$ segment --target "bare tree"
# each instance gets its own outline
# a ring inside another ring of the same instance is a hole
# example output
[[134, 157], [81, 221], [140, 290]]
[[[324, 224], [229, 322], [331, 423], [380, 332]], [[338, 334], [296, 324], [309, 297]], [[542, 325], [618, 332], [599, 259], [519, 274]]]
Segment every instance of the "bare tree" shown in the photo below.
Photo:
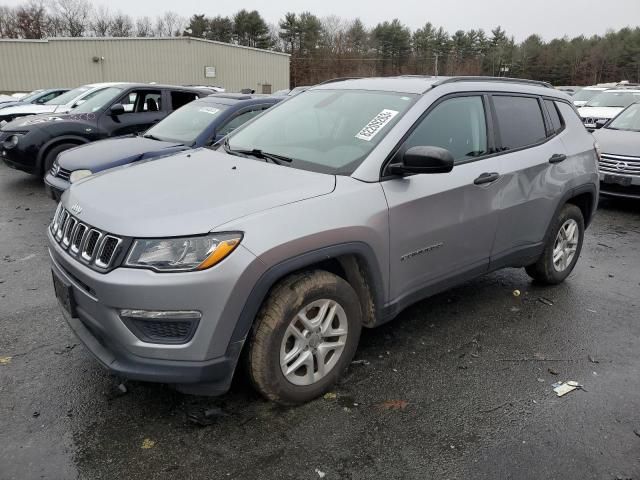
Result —
[[136, 37], [148, 37], [153, 36], [153, 29], [151, 19], [147, 16], [143, 16], [145, 17], [138, 18], [136, 22]]
[[186, 23], [185, 20], [176, 13], [171, 11], [167, 11], [160, 17], [156, 18], [156, 35], [160, 37], [165, 37], [176, 36], [180, 34], [184, 28]]
[[112, 20], [110, 32], [110, 36], [115, 37], [131, 37], [134, 32], [134, 27], [133, 22], [130, 16], [122, 13], [123, 12], [119, 12], [114, 15]]
[[0, 38], [18, 38], [19, 34], [18, 34], [16, 13], [16, 9], [6, 6], [0, 6]]
[[56, 0], [53, 4], [53, 10], [55, 14], [61, 21], [67, 35], [71, 37], [79, 37], [83, 36], [90, 26], [90, 21], [92, 9], [91, 4], [86, 0]]
[[112, 27], [112, 15], [108, 7], [102, 5], [96, 9], [92, 25], [94, 33], [98, 37], [104, 37], [108, 36]]

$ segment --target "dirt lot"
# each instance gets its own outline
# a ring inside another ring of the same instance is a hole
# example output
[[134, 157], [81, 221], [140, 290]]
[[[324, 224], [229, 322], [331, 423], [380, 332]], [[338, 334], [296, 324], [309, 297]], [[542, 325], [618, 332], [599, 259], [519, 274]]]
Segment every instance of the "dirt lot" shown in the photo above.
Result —
[[[77, 341], [64, 322], [54, 298], [44, 232], [55, 207], [38, 180], [0, 165], [0, 479], [110, 479], [114, 478], [255, 479], [594, 479], [640, 478], [640, 202], [603, 202], [586, 240], [581, 260], [567, 282], [555, 288], [534, 286], [521, 269], [495, 273], [413, 306], [385, 327], [364, 332], [356, 360], [334, 394], [298, 408], [285, 409], [263, 401], [244, 382], [237, 382], [229, 394], [218, 399], [184, 396], [162, 386], [128, 383], [126, 394]], [[550, 385], [560, 380], [576, 380], [585, 387], [558, 399]], [[187, 417], [210, 409], [212, 425], [194, 425]]]

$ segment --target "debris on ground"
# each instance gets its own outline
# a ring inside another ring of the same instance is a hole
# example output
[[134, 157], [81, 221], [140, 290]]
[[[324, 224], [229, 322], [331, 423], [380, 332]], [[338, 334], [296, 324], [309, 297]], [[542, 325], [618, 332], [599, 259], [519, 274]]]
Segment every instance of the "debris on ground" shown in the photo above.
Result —
[[569, 381], [565, 382], [557, 382], [552, 385], [554, 391], [559, 398], [577, 389], [583, 389], [582, 385], [575, 381]]
[[596, 314], [594, 313], [597, 313], [597, 311], [592, 309], [587, 309], [588, 312]]
[[378, 407], [385, 410], [405, 410], [408, 405], [408, 401], [404, 400], [388, 400], [378, 404]]
[[337, 394], [334, 392], [328, 392], [322, 397], [326, 400], [334, 400], [337, 398]]
[[35, 419], [36, 418], [40, 416], [40, 412], [38, 411], [34, 411], [32, 415]]
[[592, 355], [588, 355], [588, 360], [592, 363], [596, 364], [600, 362], [599, 361], [595, 359]]
[[0, 365], [8, 365], [10, 362], [11, 364], [12, 357], [10, 356], [0, 356]]
[[551, 368], [548, 368], [548, 373], [552, 374], [553, 375], [558, 375], [558, 372]]
[[513, 296], [515, 297], [519, 297], [521, 294], [520, 290], [517, 289], [513, 291]]
[[546, 381], [542, 378], [537, 378], [537, 381], [541, 383], [543, 383]]
[[317, 468], [316, 467], [315, 472], [318, 474], [319, 478], [324, 478], [326, 474], [326, 473], [322, 471]]
[[195, 409], [187, 412], [187, 419], [192, 423], [196, 424], [200, 426], [209, 426], [213, 424], [217, 420], [222, 417], [229, 416], [221, 408], [217, 407], [213, 407], [206, 409]]
[[370, 362], [367, 360], [362, 359], [360, 360], [355, 360], [350, 363], [353, 365], [366, 365], [364, 366], [370, 365]]
[[511, 307], [510, 311], [514, 313], [516, 313], [520, 311], [520, 308], [516, 307]]
[[144, 449], [150, 449], [154, 447], [156, 442], [155, 441], [148, 438], [145, 438], [142, 443], [141, 448]]
[[634, 431], [633, 431], [636, 436], [640, 437], [640, 429], [634, 429]]
[[60, 355], [65, 354], [69, 352], [75, 348], [79, 344], [75, 343], [74, 344], [66, 345], [63, 349], [55, 351], [54, 353], [57, 355]]
[[543, 297], [539, 297], [538, 300], [540, 302], [548, 306], [552, 306], [555, 304], [550, 300], [548, 299]]

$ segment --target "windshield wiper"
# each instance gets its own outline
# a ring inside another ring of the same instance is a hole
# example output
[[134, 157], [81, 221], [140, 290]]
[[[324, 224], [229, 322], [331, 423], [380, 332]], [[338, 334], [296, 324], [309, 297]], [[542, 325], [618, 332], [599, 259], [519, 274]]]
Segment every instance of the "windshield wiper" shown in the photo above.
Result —
[[157, 137], [152, 134], [146, 134], [142, 136], [144, 137], [142, 138], [146, 138], [158, 141], [163, 141], [163, 140]]
[[242, 156], [252, 156], [266, 161], [270, 161], [275, 164], [280, 165], [283, 163], [281, 162], [291, 163], [294, 159], [288, 157], [276, 154], [265, 152], [260, 149], [240, 149], [236, 150], [230, 148], [227, 140], [226, 139], [223, 145], [224, 149], [227, 153]]

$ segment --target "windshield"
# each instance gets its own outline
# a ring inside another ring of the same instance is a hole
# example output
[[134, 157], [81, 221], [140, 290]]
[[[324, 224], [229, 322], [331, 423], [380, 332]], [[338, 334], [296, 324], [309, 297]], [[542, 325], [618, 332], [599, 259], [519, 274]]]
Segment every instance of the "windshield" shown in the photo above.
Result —
[[74, 113], [92, 113], [101, 109], [121, 94], [123, 90], [121, 88], [109, 87], [92, 94], [91, 93], [91, 98], [88, 99], [73, 110]]
[[91, 89], [87, 86], [83, 86], [69, 91], [45, 103], [48, 105], [64, 105], [72, 101], [84, 93]]
[[44, 90], [36, 90], [25, 96], [19, 99], [20, 102], [30, 103], [32, 101], [38, 98], [43, 94]]
[[585, 102], [590, 100], [597, 95], [603, 92], [603, 90], [586, 89], [582, 89], [574, 94], [572, 100], [575, 101], [581, 101]]
[[640, 131], [640, 104], [633, 104], [617, 116], [606, 128], [619, 130]]
[[585, 106], [590, 107], [626, 107], [639, 100], [640, 100], [640, 91], [636, 92], [632, 91], [607, 91], [601, 93], [588, 102]]
[[414, 102], [414, 95], [389, 92], [346, 90], [322, 90], [308, 90], [273, 108], [229, 137], [228, 149], [250, 151], [256, 149], [265, 153], [293, 159], [289, 166], [324, 173], [350, 175], [389, 131], [392, 127]]
[[190, 103], [177, 110], [146, 132], [145, 136], [151, 136], [159, 140], [179, 142], [185, 144], [192, 144], [200, 134], [212, 124], [228, 106], [204, 101]]

